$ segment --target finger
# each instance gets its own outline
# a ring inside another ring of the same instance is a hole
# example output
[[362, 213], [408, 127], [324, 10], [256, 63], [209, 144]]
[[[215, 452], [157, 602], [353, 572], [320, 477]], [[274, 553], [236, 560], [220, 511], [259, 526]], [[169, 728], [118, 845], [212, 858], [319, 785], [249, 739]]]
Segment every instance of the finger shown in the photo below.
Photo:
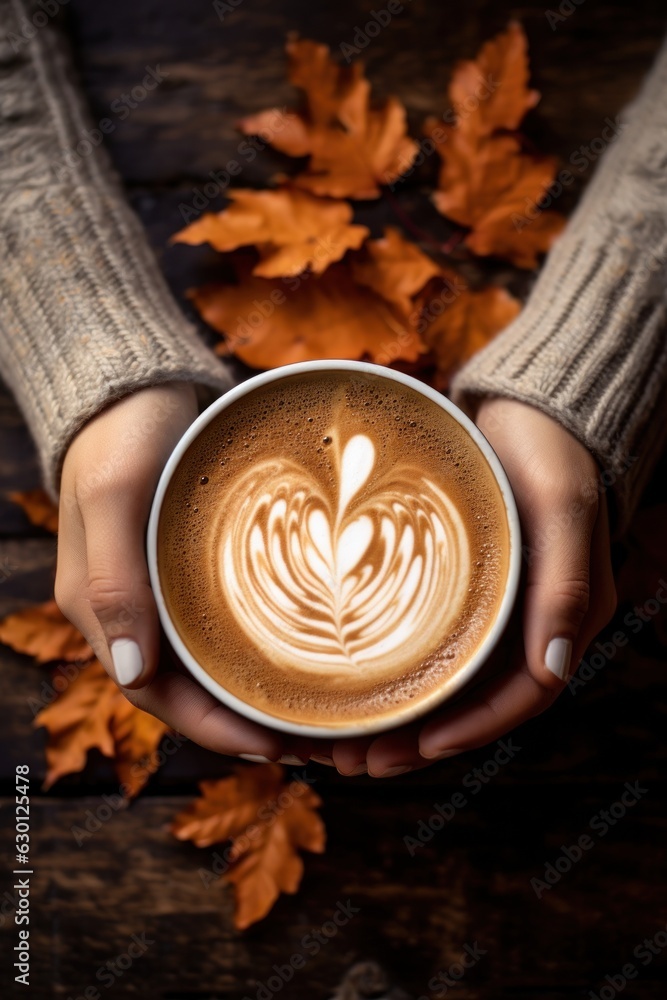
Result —
[[368, 772], [371, 777], [386, 778], [397, 776], [426, 765], [428, 762], [419, 754], [419, 734], [422, 724], [416, 723], [377, 737], [368, 749], [367, 758]]
[[428, 760], [438, 759], [480, 747], [498, 739], [510, 730], [545, 710], [555, 699], [563, 688], [546, 687], [536, 680], [526, 662], [522, 660], [519, 666], [479, 687], [472, 696], [460, 705], [437, 715], [424, 726], [419, 736], [419, 750], [421, 755]]
[[591, 542], [597, 514], [597, 503], [590, 500], [584, 501], [575, 496], [556, 499], [545, 493], [532, 496], [531, 506], [521, 512], [525, 538], [525, 549], [529, 554], [523, 612], [523, 640], [528, 669], [539, 684], [556, 693], [563, 688], [571, 671], [574, 648], [589, 607]]
[[188, 676], [175, 672], [157, 674], [154, 679], [140, 689], [128, 689], [123, 692], [135, 706], [161, 719], [173, 729], [202, 746], [217, 752], [256, 761], [277, 761], [283, 753], [283, 740], [280, 734], [257, 724], [228, 708]]
[[591, 542], [590, 570], [591, 594], [588, 611], [582, 623], [578, 638], [573, 649], [571, 676], [576, 670], [589, 644], [612, 618], [616, 608], [617, 598], [611, 559], [608, 512], [606, 502], [602, 501], [595, 525]]
[[81, 596], [86, 599], [100, 627], [103, 641], [97, 653], [119, 685], [128, 688], [141, 687], [150, 681], [157, 667], [159, 644], [159, 626], [156, 606], [150, 584], [144, 549], [144, 534], [150, 496], [142, 493], [139, 497], [128, 491], [113, 494], [83, 511], [88, 573], [85, 590]]
[[373, 741], [373, 736], [365, 736], [334, 741], [332, 754], [333, 762], [340, 774], [350, 776], [366, 773], [367, 769], [366, 757], [368, 749]]

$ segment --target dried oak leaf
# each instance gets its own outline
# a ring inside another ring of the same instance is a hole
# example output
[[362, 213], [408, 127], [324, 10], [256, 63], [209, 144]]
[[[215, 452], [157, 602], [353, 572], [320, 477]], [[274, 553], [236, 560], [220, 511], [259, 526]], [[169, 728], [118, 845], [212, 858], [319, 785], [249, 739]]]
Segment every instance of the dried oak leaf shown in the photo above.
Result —
[[93, 650], [83, 636], [64, 616], [53, 599], [40, 605], [28, 608], [8, 616], [0, 622], [0, 640], [13, 648], [17, 652], [33, 656], [40, 664], [58, 660], [70, 662], [79, 660], [84, 661], [93, 657]]
[[530, 73], [527, 49], [527, 39], [520, 23], [512, 20], [506, 30], [484, 44], [474, 60], [462, 60], [455, 66], [448, 90], [448, 95], [457, 116], [457, 127], [463, 130], [469, 128], [478, 135], [489, 134], [499, 129], [516, 130], [527, 112], [539, 102], [540, 93], [528, 87]]
[[296, 185], [317, 195], [363, 199], [379, 197], [381, 185], [390, 184], [410, 167], [418, 151], [418, 146], [407, 134], [405, 107], [396, 98], [389, 98], [379, 110], [371, 107], [369, 82], [364, 78], [362, 65], [341, 66], [332, 58], [328, 46], [304, 39], [290, 39], [286, 46], [289, 62], [288, 79], [305, 93], [306, 107], [304, 112], [281, 117], [282, 127], [276, 130], [275, 123], [281, 111], [274, 108], [242, 119], [237, 126], [246, 135], [265, 134], [273, 147], [293, 157], [310, 156], [307, 169], [293, 180]]
[[10, 500], [20, 506], [32, 524], [36, 526], [43, 527], [48, 531], [56, 533], [58, 529], [58, 508], [45, 490], [39, 488], [28, 491], [15, 491], [8, 494]]
[[[479, 291], [459, 290], [451, 303], [428, 322], [423, 335], [436, 361], [435, 387], [442, 391], [447, 389], [452, 375], [474, 354], [483, 347], [520, 312], [521, 303], [502, 288], [490, 287]], [[424, 305], [424, 316], [429, 316], [428, 300]]]
[[121, 782], [123, 795], [130, 799], [137, 794], [158, 766], [154, 752], [168, 727], [161, 721], [133, 706], [125, 697], [98, 661], [94, 659], [86, 665], [50, 705], [38, 713], [33, 725], [46, 727], [48, 734], [46, 751], [47, 769], [44, 788], [48, 789], [63, 775], [80, 771], [85, 767], [88, 750], [96, 747], [105, 756], [113, 758], [116, 772]]
[[244, 254], [235, 260], [238, 284], [213, 284], [201, 287], [189, 293], [202, 317], [225, 338], [217, 353], [232, 352], [249, 366], [264, 369], [306, 360], [337, 358], [356, 359], [367, 357], [379, 363], [398, 357], [409, 361], [416, 360], [425, 348], [411, 321], [371, 288], [358, 285], [346, 263], [336, 263], [319, 276], [307, 272], [302, 276], [283, 280], [259, 278], [252, 274], [252, 262]]
[[367, 242], [362, 253], [350, 259], [350, 269], [355, 282], [371, 289], [387, 301], [395, 305], [401, 314], [407, 318], [414, 312], [414, 298], [424, 287], [430, 279], [439, 275], [442, 270], [413, 243], [405, 239], [399, 231], [392, 227], [387, 227], [382, 238]]
[[234, 777], [200, 782], [202, 797], [195, 800], [173, 820], [171, 831], [179, 840], [189, 840], [202, 848], [231, 839], [232, 843], [228, 855], [231, 866], [224, 879], [234, 885], [236, 902], [235, 923], [237, 928], [244, 929], [265, 917], [281, 893], [296, 893], [303, 874], [303, 863], [298, 849], [322, 854], [325, 846], [325, 827], [316, 809], [322, 802], [310, 787], [300, 781], [284, 782], [280, 765], [267, 764], [238, 770]]
[[228, 252], [242, 246], [255, 245], [259, 252], [261, 260], [253, 269], [253, 274], [267, 278], [297, 275], [308, 268], [316, 273], [321, 273], [332, 263], [342, 258], [348, 249], [358, 249], [369, 234], [368, 227], [351, 224], [352, 208], [346, 201], [318, 199], [306, 192], [288, 188], [275, 190], [257, 191], [241, 189], [228, 192], [232, 204], [220, 213], [208, 213], [172, 237], [172, 241], [195, 245], [207, 242], [217, 251]]
[[[442, 161], [437, 191], [433, 195], [434, 204], [442, 214], [470, 230], [463, 241], [471, 251], [481, 256], [493, 255], [504, 258], [523, 268], [537, 267], [539, 256], [547, 252], [564, 225], [564, 219], [559, 213], [541, 209], [540, 205], [555, 176], [557, 165], [555, 158], [527, 153], [520, 137], [503, 131], [517, 126], [528, 108], [535, 104], [538, 96], [526, 86], [528, 74], [525, 37], [519, 25], [511, 25], [508, 31], [485, 45], [474, 63], [465, 63], [455, 71], [449, 93], [458, 112], [456, 123], [443, 125], [439, 119], [429, 118], [424, 127], [435, 144]], [[465, 98], [487, 77], [495, 82], [486, 97], [470, 102], [466, 111]]]

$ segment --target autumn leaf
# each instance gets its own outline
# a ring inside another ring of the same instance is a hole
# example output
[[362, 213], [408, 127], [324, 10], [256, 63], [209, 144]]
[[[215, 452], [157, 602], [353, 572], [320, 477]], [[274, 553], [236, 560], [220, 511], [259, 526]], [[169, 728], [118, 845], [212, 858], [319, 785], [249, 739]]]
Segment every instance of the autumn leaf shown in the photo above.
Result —
[[399, 357], [406, 360], [415, 360], [425, 349], [411, 322], [400, 315], [397, 309], [370, 288], [358, 285], [346, 263], [335, 263], [320, 276], [307, 273], [301, 277], [281, 281], [255, 277], [252, 273], [252, 261], [244, 256], [236, 259], [238, 284], [212, 284], [193, 290], [190, 295], [202, 317], [226, 338], [218, 353], [232, 352], [249, 366], [264, 369], [306, 360], [335, 358], [356, 359], [367, 357], [379, 363]]
[[539, 92], [528, 88], [529, 72], [526, 36], [519, 22], [511, 21], [506, 30], [484, 44], [474, 60], [461, 60], [455, 68], [448, 89], [448, 96], [457, 115], [458, 129], [471, 131], [478, 135], [490, 134], [499, 129], [516, 130], [527, 112], [537, 104], [540, 98]]
[[[422, 336], [436, 359], [436, 374], [433, 385], [441, 391], [445, 391], [448, 387], [451, 376], [474, 354], [483, 347], [519, 313], [521, 304], [503, 288], [490, 287], [479, 291], [460, 289], [451, 302], [441, 311], [431, 317]], [[424, 316], [429, 317], [429, 302], [424, 304]]]
[[236, 902], [235, 923], [237, 928], [244, 929], [265, 917], [281, 893], [296, 893], [302, 879], [303, 863], [298, 851], [324, 852], [325, 827], [316, 810], [322, 802], [312, 789], [300, 781], [284, 782], [280, 765], [268, 764], [238, 770], [233, 777], [200, 782], [202, 797], [193, 801], [185, 810], [174, 818], [171, 831], [179, 840], [190, 840], [201, 848], [229, 840], [233, 841], [228, 854], [231, 866], [224, 879], [234, 885]]
[[408, 318], [414, 310], [414, 297], [420, 292], [430, 279], [440, 274], [440, 268], [413, 243], [405, 239], [398, 230], [388, 226], [382, 238], [366, 242], [363, 253], [350, 258], [350, 267], [353, 279], [357, 284], [368, 287], [387, 301], [395, 305], [403, 316]]
[[7, 617], [0, 622], [0, 640], [11, 647], [17, 652], [33, 656], [40, 664], [58, 660], [70, 662], [79, 660], [84, 661], [93, 657], [93, 650], [83, 636], [64, 616], [53, 599], [40, 605], [22, 610]]
[[[442, 161], [437, 191], [433, 195], [434, 204], [441, 214], [471, 230], [464, 238], [466, 247], [479, 256], [499, 256], [523, 268], [536, 268], [540, 256], [548, 251], [564, 224], [564, 218], [557, 212], [542, 210], [540, 206], [555, 177], [557, 166], [555, 158], [535, 155], [526, 151], [521, 136], [508, 134], [505, 130], [517, 127], [527, 109], [535, 104], [538, 94], [526, 88], [528, 74], [525, 37], [520, 27], [516, 24], [483, 47], [475, 63], [464, 63], [455, 71], [449, 94], [458, 112], [457, 123], [444, 125], [435, 118], [428, 119], [424, 127], [436, 146]], [[496, 81], [488, 96], [470, 104], [471, 110], [465, 111], [465, 100], [486, 76]]]
[[293, 157], [310, 156], [307, 169], [293, 180], [295, 184], [317, 195], [361, 199], [379, 197], [381, 185], [389, 185], [410, 167], [418, 151], [418, 146], [407, 134], [405, 107], [396, 99], [391, 97], [377, 110], [370, 106], [370, 86], [359, 63], [344, 67], [332, 59], [328, 46], [304, 39], [290, 39], [286, 46], [289, 62], [288, 76], [291, 83], [303, 91], [306, 103], [305, 112], [291, 115], [280, 130], [271, 129], [279, 110], [273, 109], [244, 118], [237, 125], [244, 134], [268, 134], [270, 143], [277, 149]]
[[253, 269], [253, 275], [267, 278], [297, 275], [309, 268], [316, 273], [321, 273], [332, 263], [342, 258], [348, 249], [358, 249], [369, 234], [367, 227], [351, 224], [352, 210], [347, 201], [319, 199], [305, 192], [287, 188], [266, 191], [238, 190], [228, 192], [232, 205], [220, 213], [208, 213], [172, 237], [172, 241], [196, 245], [206, 242], [219, 252], [228, 252], [242, 246], [255, 245], [260, 253], [260, 261]]
[[103, 755], [113, 758], [124, 796], [130, 798], [136, 795], [158, 766], [154, 752], [168, 727], [161, 721], [135, 707], [128, 701], [97, 659], [85, 666], [52, 703], [37, 714], [33, 725], [46, 727], [48, 734], [46, 751], [47, 769], [44, 788], [48, 789], [63, 775], [80, 771], [85, 767], [88, 751], [96, 747]]
[[58, 508], [45, 490], [39, 488], [28, 491], [16, 491], [8, 494], [10, 500], [21, 507], [31, 523], [36, 526], [43, 527], [48, 531], [56, 533], [58, 529]]

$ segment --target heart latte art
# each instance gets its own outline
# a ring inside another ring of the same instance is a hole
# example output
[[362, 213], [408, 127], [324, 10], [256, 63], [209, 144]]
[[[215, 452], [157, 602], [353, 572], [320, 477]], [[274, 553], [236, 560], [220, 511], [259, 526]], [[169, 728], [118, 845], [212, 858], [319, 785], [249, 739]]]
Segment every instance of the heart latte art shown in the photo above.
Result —
[[508, 529], [503, 498], [483, 453], [454, 417], [419, 391], [374, 374], [341, 370], [286, 375], [238, 398], [212, 418], [182, 456], [165, 492], [158, 527], [158, 568], [163, 597], [172, 623], [191, 658], [226, 692], [277, 721], [337, 729], [387, 728], [395, 716], [424, 711], [459, 679], [496, 618], [508, 571]]
[[440, 634], [467, 591], [470, 572], [470, 554], [465, 526], [452, 501], [414, 466], [398, 464], [365, 491], [376, 462], [376, 449], [370, 437], [358, 433], [346, 443], [336, 463], [335, 495], [330, 499], [310, 472], [286, 457], [260, 463], [237, 485], [240, 501], [225, 513], [218, 544], [220, 584], [232, 610], [249, 639], [286, 664], [304, 670], [359, 672], [409, 661], [413, 636], [428, 644]]

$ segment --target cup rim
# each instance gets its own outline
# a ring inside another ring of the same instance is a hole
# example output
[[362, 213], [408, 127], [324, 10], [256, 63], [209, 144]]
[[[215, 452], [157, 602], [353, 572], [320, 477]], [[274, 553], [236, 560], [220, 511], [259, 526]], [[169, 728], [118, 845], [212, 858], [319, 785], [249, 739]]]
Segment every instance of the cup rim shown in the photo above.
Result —
[[[425, 715], [447, 701], [470, 681], [484, 663], [504, 632], [516, 599], [521, 569], [520, 523], [515, 500], [506, 474], [492, 446], [471, 419], [447, 397], [409, 375], [373, 363], [340, 359], [297, 362], [260, 373], [240, 383], [216, 399], [191, 424], [175, 446], [161, 473], [152, 504], [147, 529], [147, 559], [151, 584], [161, 624], [173, 649], [194, 678], [221, 702], [248, 719], [283, 733], [316, 738], [346, 738], [372, 734], [397, 728]], [[488, 463], [500, 488], [508, 524], [509, 548], [506, 584], [496, 615], [485, 637], [469, 660], [449, 679], [428, 696], [404, 707], [390, 720], [385, 717], [368, 722], [337, 726], [315, 725], [282, 719], [249, 705], [230, 692], [209, 674], [189, 650], [171, 619], [162, 590], [158, 569], [157, 540], [160, 514], [169, 483], [185, 452], [208, 424], [238, 399], [267, 384], [287, 377], [318, 371], [350, 371], [382, 377], [413, 389], [449, 413], [468, 433]]]

